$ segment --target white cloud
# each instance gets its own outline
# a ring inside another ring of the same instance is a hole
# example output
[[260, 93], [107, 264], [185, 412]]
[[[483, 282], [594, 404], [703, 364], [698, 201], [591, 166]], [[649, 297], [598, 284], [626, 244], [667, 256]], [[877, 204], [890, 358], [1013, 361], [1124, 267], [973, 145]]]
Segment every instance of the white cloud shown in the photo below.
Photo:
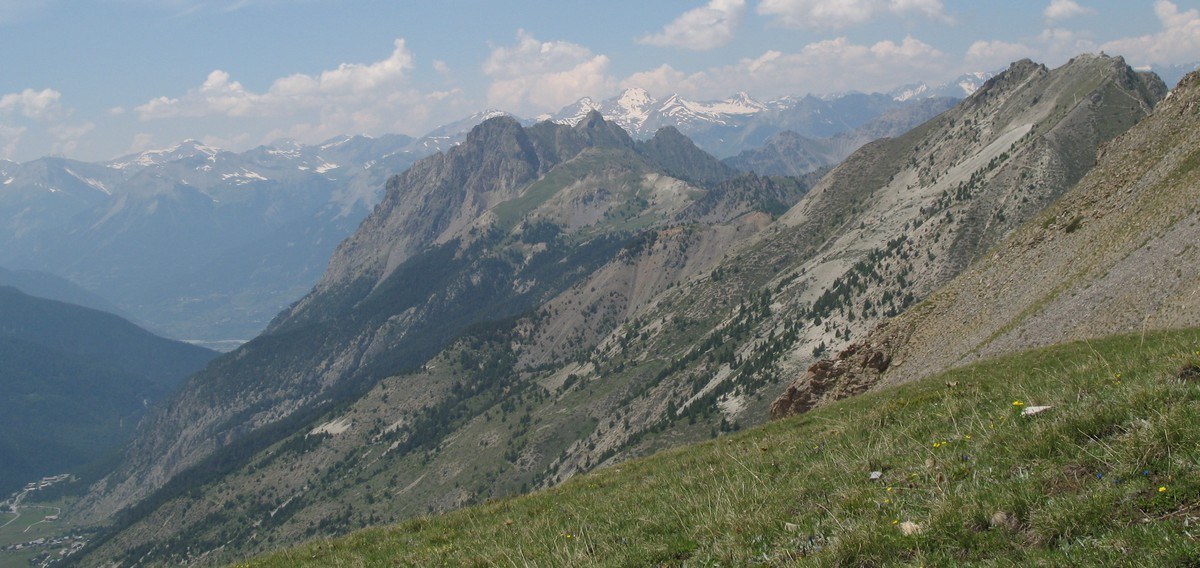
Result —
[[986, 71], [1000, 69], [1019, 59], [1026, 58], [1055, 67], [1080, 54], [1097, 52], [1099, 48], [1090, 32], [1051, 27], [1045, 29], [1036, 36], [1024, 38], [1016, 43], [1002, 40], [980, 40], [972, 43], [965, 54], [963, 61], [965, 66], [961, 71]]
[[154, 135], [151, 133], [142, 132], [135, 134], [129, 147], [126, 152], [128, 154], [136, 154], [156, 147]]
[[1043, 14], [1046, 20], [1050, 22], [1057, 22], [1092, 13], [1095, 11], [1082, 6], [1073, 0], [1051, 0], [1050, 4], [1043, 10]]
[[641, 86], [659, 95], [675, 92], [691, 98], [722, 98], [742, 89], [761, 97], [854, 90], [867, 91], [885, 90], [921, 77], [946, 75], [947, 61], [945, 54], [918, 39], [909, 36], [898, 42], [887, 40], [869, 44], [857, 44], [844, 37], [812, 43], [793, 53], [770, 50], [755, 58], [745, 58], [734, 64], [710, 69], [688, 75], [666, 65], [651, 70], [633, 74], [620, 82], [623, 87]]
[[1058, 65], [1064, 63], [1071, 58], [1080, 54], [1097, 52], [1099, 48], [1090, 32], [1072, 30], [1061, 28], [1047, 28], [1039, 35], [1038, 40], [1041, 44], [1040, 53], [1040, 59], [1044, 62], [1051, 65]]
[[1165, 65], [1194, 62], [1200, 54], [1200, 11], [1193, 9], [1182, 11], [1173, 3], [1167, 0], [1157, 0], [1153, 8], [1163, 28], [1158, 33], [1115, 40], [1104, 44], [1100, 47], [1108, 53], [1122, 55], [1135, 64], [1160, 64]]
[[27, 130], [25, 127], [11, 126], [0, 123], [0, 158], [9, 159], [13, 159], [18, 145], [23, 135]]
[[915, 14], [936, 21], [948, 23], [954, 21], [946, 12], [942, 0], [761, 0], [757, 10], [759, 14], [774, 17], [778, 23], [787, 27], [798, 28], [829, 28], [838, 29], [861, 24], [882, 15], [904, 15]]
[[711, 0], [707, 6], [689, 10], [667, 25], [658, 33], [646, 35], [636, 40], [640, 43], [662, 47], [673, 47], [701, 51], [709, 50], [726, 45], [733, 39], [736, 30], [739, 26], [745, 9], [745, 0]]
[[621, 89], [632, 88], [642, 88], [656, 95], [663, 95], [677, 91], [687, 80], [687, 75], [673, 68], [669, 65], [664, 64], [654, 69], [635, 73], [621, 80], [620, 85]]
[[57, 124], [50, 126], [47, 130], [55, 139], [51, 146], [51, 153], [55, 155], [60, 155], [65, 156], [74, 154], [78, 146], [79, 140], [94, 130], [95, 124], [89, 121], [79, 124]]
[[549, 111], [555, 111], [583, 96], [605, 96], [616, 89], [616, 81], [609, 73], [610, 60], [607, 56], [594, 53], [584, 46], [564, 41], [541, 42], [524, 30], [518, 30], [516, 45], [494, 47], [483, 66], [483, 71], [492, 81], [488, 88], [487, 98], [490, 105], [513, 112], [534, 115]]
[[387, 59], [369, 64], [342, 64], [336, 69], [324, 71], [318, 75], [296, 74], [278, 79], [263, 94], [250, 91], [223, 70], [213, 70], [200, 87], [179, 98], [159, 97], [135, 108], [140, 118], [144, 120], [182, 116], [204, 116], [213, 114], [236, 117], [290, 114], [301, 109], [315, 108], [334, 103], [346, 104], [361, 103], [374, 99], [385, 90], [402, 86], [405, 82], [407, 72], [413, 68], [413, 57], [406, 47], [403, 39], [396, 39], [392, 53]]
[[0, 113], [18, 112], [25, 117], [41, 121], [48, 121], [54, 119], [62, 114], [62, 109], [60, 104], [61, 94], [57, 91], [49, 88], [38, 91], [27, 88], [20, 92], [0, 96]]
[[[461, 96], [461, 90], [443, 91], [432, 99], [411, 84], [410, 73], [415, 67], [414, 58], [403, 39], [395, 39], [392, 53], [387, 58], [368, 64], [349, 63], [315, 74], [295, 74], [277, 79], [263, 92], [251, 91], [223, 70], [211, 71], [201, 85], [178, 97], [159, 96], [133, 109], [142, 121], [176, 118], [218, 117], [250, 121], [270, 122], [276, 126], [266, 128], [260, 143], [269, 141], [274, 137], [287, 137], [309, 142], [338, 134], [410, 131], [416, 126], [427, 127], [431, 112], [429, 105], [436, 101], [446, 101], [446, 91]], [[221, 139], [237, 141], [244, 131], [224, 134]], [[444, 102], [447, 111], [458, 111], [458, 101]]]
[[1036, 54], [1034, 49], [1022, 43], [1012, 43], [998, 40], [992, 41], [979, 40], [975, 42], [969, 47], [964, 60], [978, 70], [990, 70], [1006, 66], [1010, 63], [1026, 57], [1032, 57]]
[[36, 90], [27, 88], [19, 92], [0, 95], [0, 157], [12, 158], [25, 134], [30, 132], [30, 127], [35, 128], [34, 133], [47, 132], [57, 140], [53, 147], [54, 153], [59, 154], [74, 150], [77, 140], [95, 127], [90, 123], [79, 125], [68, 125], [62, 122], [72, 114], [70, 110], [63, 107], [61, 103], [61, 93], [53, 89]]

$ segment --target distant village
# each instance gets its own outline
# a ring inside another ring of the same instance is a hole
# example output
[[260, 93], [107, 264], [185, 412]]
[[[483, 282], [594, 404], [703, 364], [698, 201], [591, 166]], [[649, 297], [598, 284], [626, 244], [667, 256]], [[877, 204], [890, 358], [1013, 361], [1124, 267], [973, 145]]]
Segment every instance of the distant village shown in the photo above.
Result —
[[[49, 566], [81, 550], [88, 541], [80, 533], [60, 536], [36, 538], [25, 542], [15, 543], [0, 547], [0, 552], [18, 552], [33, 549], [46, 549], [29, 560], [31, 566]], [[40, 480], [28, 483], [20, 490], [16, 492], [7, 500], [0, 502], [0, 512], [19, 513], [24, 508], [30, 508], [30, 506], [23, 507], [22, 503], [29, 494], [46, 489], [58, 483], [70, 481], [72, 477], [69, 473], [40, 478]], [[51, 522], [59, 520], [61, 514], [45, 515], [40, 522]]]

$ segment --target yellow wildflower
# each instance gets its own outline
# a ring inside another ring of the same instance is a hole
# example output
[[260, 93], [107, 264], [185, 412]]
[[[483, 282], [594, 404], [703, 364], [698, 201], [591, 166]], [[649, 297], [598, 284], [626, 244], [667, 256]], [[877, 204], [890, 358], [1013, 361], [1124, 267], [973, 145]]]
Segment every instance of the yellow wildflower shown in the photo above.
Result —
[[1012, 406], [1017, 407], [1024, 406], [1025, 403], [1019, 400], [1015, 400], [1012, 402]]
[[1161, 486], [1158, 488], [1158, 492], [1161, 493], [1168, 491], [1166, 486]]

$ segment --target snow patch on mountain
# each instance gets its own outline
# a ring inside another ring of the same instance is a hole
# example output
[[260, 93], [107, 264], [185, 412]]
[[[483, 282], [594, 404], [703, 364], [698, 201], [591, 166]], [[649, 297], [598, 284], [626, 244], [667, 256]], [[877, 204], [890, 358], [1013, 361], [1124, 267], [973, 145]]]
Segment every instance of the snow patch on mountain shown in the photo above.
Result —
[[256, 181], [267, 181], [267, 178], [256, 172], [244, 168], [239, 172], [222, 174], [220, 178], [224, 181], [233, 180], [235, 184], [242, 185], [248, 184]]
[[80, 175], [68, 168], [64, 168], [67, 173], [91, 187], [108, 195], [112, 195], [111, 190], [102, 182], [93, 178]]
[[204, 156], [210, 161], [215, 161], [215, 157], [221, 150], [201, 143], [191, 138], [169, 148], [144, 151], [140, 153], [118, 159], [108, 163], [108, 167], [119, 170], [135, 166], [146, 167], [151, 167], [182, 159], [200, 156]]

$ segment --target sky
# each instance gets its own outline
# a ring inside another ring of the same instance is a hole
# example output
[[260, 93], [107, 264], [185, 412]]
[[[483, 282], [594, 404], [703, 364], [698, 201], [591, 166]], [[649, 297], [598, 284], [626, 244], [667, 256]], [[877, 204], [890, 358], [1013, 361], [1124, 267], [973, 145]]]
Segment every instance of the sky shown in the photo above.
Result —
[[965, 72], [998, 70], [1025, 56], [1054, 67], [1085, 51], [1122, 55], [1134, 67], [1200, 62], [1200, 0], [637, 0], [582, 1], [342, 0], [0, 0], [0, 158], [22, 162], [51, 154], [95, 162], [193, 139], [238, 151], [285, 138], [312, 143], [343, 134], [419, 134], [485, 109], [496, 108], [529, 118], [554, 112], [584, 96], [605, 99], [628, 87], [642, 87], [660, 99], [674, 92], [695, 100], [721, 99], [743, 90], [762, 100], [787, 95], [885, 91], [908, 83], [947, 81]]

